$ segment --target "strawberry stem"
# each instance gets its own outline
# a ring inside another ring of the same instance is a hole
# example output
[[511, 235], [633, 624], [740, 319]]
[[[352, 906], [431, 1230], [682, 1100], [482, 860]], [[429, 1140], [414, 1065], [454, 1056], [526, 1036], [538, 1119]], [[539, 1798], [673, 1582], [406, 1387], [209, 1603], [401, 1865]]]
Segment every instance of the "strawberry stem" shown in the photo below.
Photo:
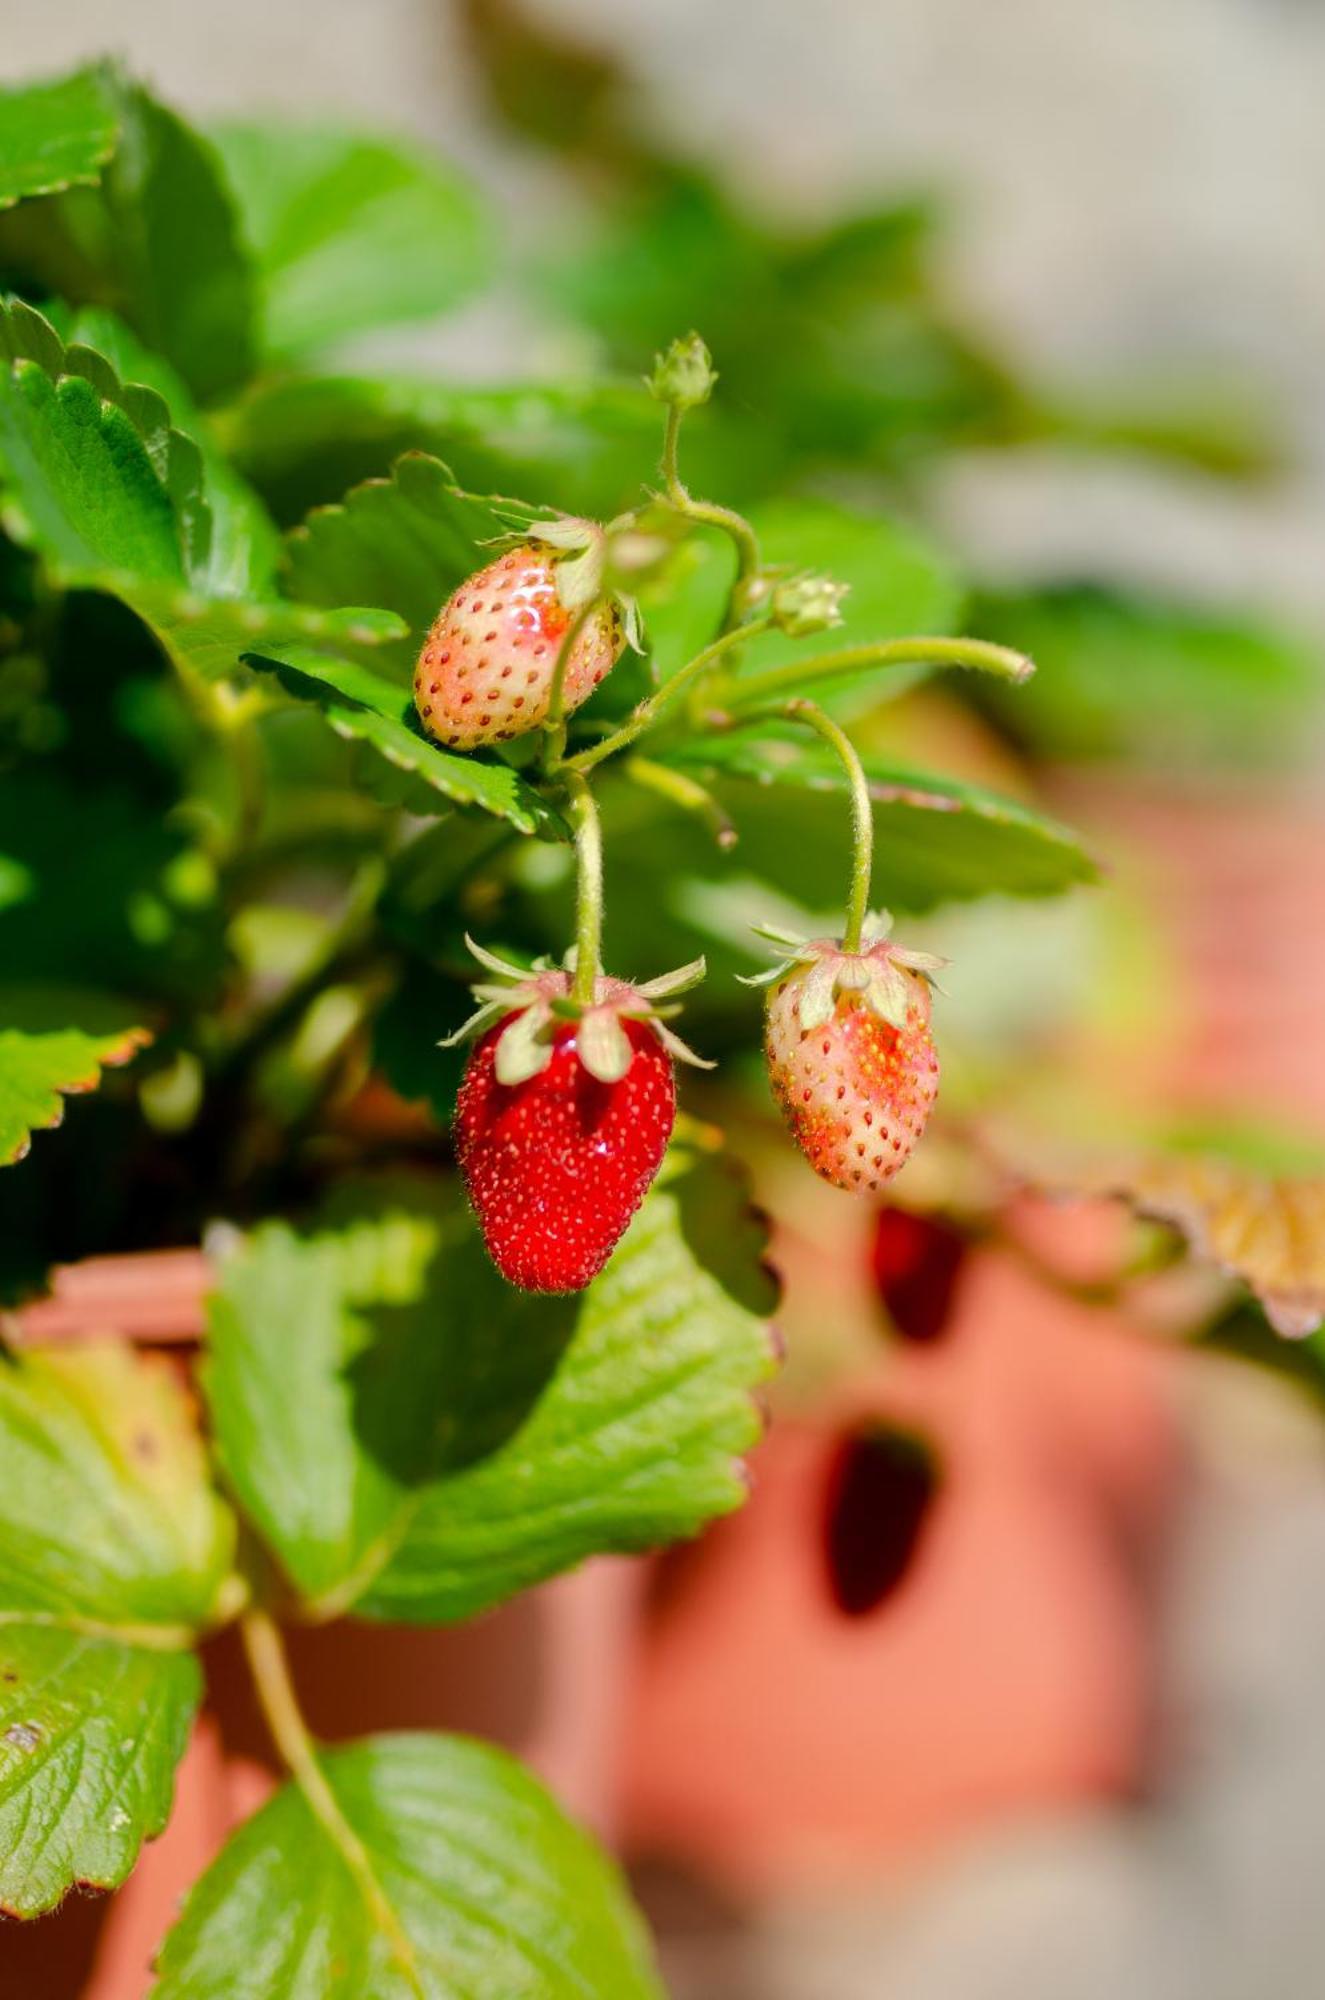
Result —
[[767, 630], [772, 622], [770, 617], [763, 617], [723, 633], [679, 670], [654, 694], [640, 704], [620, 728], [597, 744], [568, 760], [567, 768], [585, 772], [627, 746], [655, 724], [661, 715], [701, 676], [730, 649]]
[[729, 598], [724, 621], [724, 631], [730, 630], [736, 621], [738, 605], [743, 602], [746, 588], [760, 572], [761, 560], [757, 538], [749, 522], [734, 510], [718, 503], [702, 501], [691, 495], [678, 474], [678, 444], [683, 408], [673, 401], [667, 408], [661, 468], [666, 498], [675, 511], [694, 521], [720, 528], [729, 535], [736, 547], [739, 568]]
[[569, 814], [573, 830], [577, 864], [576, 959], [570, 997], [577, 1006], [587, 1007], [593, 1004], [600, 965], [603, 901], [603, 872], [601, 830], [596, 804], [589, 784], [580, 772], [568, 766], [565, 774], [569, 793]]
[[724, 690], [724, 700], [733, 710], [766, 701], [808, 681], [827, 681], [877, 666], [924, 664], [982, 669], [1014, 682], [1025, 681], [1034, 670], [1034, 663], [1024, 655], [995, 643], [965, 638], [921, 636], [897, 638], [805, 657], [754, 675], [745, 676]]
[[240, 1617], [240, 1636], [265, 1723], [273, 1741], [312, 1814], [340, 1856], [408, 1989], [423, 2000], [424, 1989], [413, 1946], [379, 1881], [364, 1843], [347, 1819], [325, 1775], [297, 1697], [280, 1631], [267, 1612], [253, 1606]]
[[799, 698], [788, 703], [779, 711], [788, 719], [802, 722], [815, 730], [834, 751], [846, 772], [851, 795], [853, 838], [853, 864], [841, 948], [848, 953], [859, 953], [869, 903], [873, 846], [873, 815], [868, 783], [858, 752], [838, 723], [815, 703]]

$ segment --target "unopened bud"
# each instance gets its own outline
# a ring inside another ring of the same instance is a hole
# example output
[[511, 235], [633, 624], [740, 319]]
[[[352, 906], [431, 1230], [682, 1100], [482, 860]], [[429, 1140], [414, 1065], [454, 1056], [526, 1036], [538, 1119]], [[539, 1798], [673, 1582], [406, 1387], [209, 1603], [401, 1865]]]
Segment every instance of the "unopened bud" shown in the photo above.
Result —
[[653, 373], [647, 379], [647, 385], [655, 398], [683, 412], [706, 403], [718, 378], [705, 342], [697, 333], [674, 340], [664, 354], [656, 356]]
[[773, 590], [771, 604], [772, 617], [778, 628], [790, 637], [808, 636], [842, 624], [841, 603], [850, 587], [822, 574], [811, 573], [780, 582]]

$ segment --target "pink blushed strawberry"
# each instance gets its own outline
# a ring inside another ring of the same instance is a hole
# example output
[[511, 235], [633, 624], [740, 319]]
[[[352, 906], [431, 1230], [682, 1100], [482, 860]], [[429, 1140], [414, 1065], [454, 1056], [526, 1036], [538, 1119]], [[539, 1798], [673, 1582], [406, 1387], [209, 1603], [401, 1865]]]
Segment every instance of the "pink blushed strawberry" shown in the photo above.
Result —
[[861, 1194], [879, 1191], [904, 1164], [924, 1130], [939, 1086], [939, 1063], [930, 1032], [930, 973], [942, 963], [931, 955], [906, 950], [888, 941], [886, 918], [872, 923], [858, 952], [847, 952], [833, 939], [802, 941], [779, 936], [785, 962], [774, 970], [767, 1003], [765, 1045], [771, 1088], [798, 1146], [814, 1170], [837, 1187]]
[[605, 532], [593, 523], [565, 519], [532, 529], [528, 540], [502, 554], [465, 581], [441, 609], [420, 652], [414, 683], [415, 706], [427, 731], [445, 747], [465, 751], [513, 739], [541, 725], [548, 716], [558, 658], [567, 646], [561, 711], [568, 715], [581, 705], [617, 663], [627, 640], [626, 622], [616, 601], [599, 601], [605, 558]]

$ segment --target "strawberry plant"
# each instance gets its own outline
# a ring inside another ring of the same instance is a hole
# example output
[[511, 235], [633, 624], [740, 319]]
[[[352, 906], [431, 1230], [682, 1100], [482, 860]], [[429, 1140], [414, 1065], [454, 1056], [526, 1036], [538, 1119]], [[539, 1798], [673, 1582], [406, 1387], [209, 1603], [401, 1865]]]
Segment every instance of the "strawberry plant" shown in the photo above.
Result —
[[[948, 634], [964, 604], [955, 564], [880, 507], [817, 494], [803, 479], [832, 429], [788, 429], [762, 491], [698, 498], [699, 474], [724, 465], [722, 392], [704, 342], [676, 326], [651, 372], [495, 387], [338, 373], [344, 342], [448, 307], [482, 280], [493, 232], [475, 193], [443, 164], [386, 139], [248, 123], [204, 135], [110, 65], [0, 94], [0, 1302], [9, 1308], [0, 1382], [0, 1906], [19, 1919], [52, 1911], [75, 1884], [115, 1889], [168, 1818], [176, 1769], [202, 1696], [201, 1642], [235, 1624], [288, 1780], [199, 1879], [157, 1959], [160, 1997], [657, 1994], [654, 1960], [617, 1868], [506, 1753], [444, 1734], [317, 1745], [302, 1716], [280, 1628], [341, 1618], [422, 1624], [464, 1621], [602, 1551], [638, 1551], [689, 1535], [742, 1501], [776, 1293], [715, 1084], [675, 1087], [677, 1057], [747, 1080], [758, 1041], [759, 923], [777, 946], [766, 1034], [772, 1086], [811, 1165], [850, 1192], [881, 1187], [919, 1141], [936, 1092], [943, 1030], [936, 955], [893, 944], [870, 884], [904, 914], [986, 895], [1048, 897], [1095, 876], [1078, 838], [1029, 802], [856, 743], [848, 728], [923, 670], [971, 669], [1014, 691], [1032, 669], [1017, 643]], [[201, 1244], [212, 1272], [203, 1359], [190, 1380], [114, 1335], [43, 1346], [17, 1312], [72, 1261]], [[471, 959], [487, 973], [466, 1025]]]

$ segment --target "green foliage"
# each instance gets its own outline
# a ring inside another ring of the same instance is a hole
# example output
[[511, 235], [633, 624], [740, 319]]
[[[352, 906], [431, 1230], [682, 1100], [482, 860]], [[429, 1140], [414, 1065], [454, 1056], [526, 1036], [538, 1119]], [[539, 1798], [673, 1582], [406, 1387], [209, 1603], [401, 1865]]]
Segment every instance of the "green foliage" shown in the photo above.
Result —
[[53, 191], [45, 201], [21, 204], [0, 218], [0, 270], [29, 295], [59, 297], [72, 305], [109, 305], [180, 371], [192, 390], [206, 401], [244, 381], [253, 360], [254, 285], [250, 265], [239, 243], [231, 201], [210, 146], [181, 119], [109, 65], [85, 74], [81, 91], [52, 87], [25, 108], [31, 135], [39, 117], [46, 126], [46, 142], [59, 159], [77, 148], [88, 117], [90, 92], [97, 152], [105, 151], [107, 126], [113, 115], [114, 142], [98, 176], [90, 168], [72, 177], [98, 184]]
[[124, 1018], [123, 1008], [99, 1006], [80, 996], [67, 996], [29, 989], [0, 988], [0, 1166], [11, 1164], [25, 1156], [33, 1131], [58, 1125], [63, 1115], [63, 1095], [96, 1089], [102, 1068], [127, 1063], [150, 1036], [141, 1026]]
[[156, 2000], [292, 2000], [315, 1991], [321, 2000], [408, 2000], [570, 2000], [589, 1993], [617, 2000], [662, 2000], [647, 1942], [616, 1871], [519, 1765], [497, 1751], [460, 1738], [405, 1735], [372, 1739], [326, 1755], [322, 1767], [333, 1801], [365, 1864], [357, 1870], [299, 1789], [287, 1787], [235, 1836], [192, 1893], [161, 1954]]
[[764, 1319], [774, 1295], [760, 1264], [762, 1239], [740, 1187], [722, 1167], [678, 1149], [605, 1273], [578, 1299], [536, 1299], [511, 1291], [488, 1266], [453, 1188], [366, 1190], [350, 1219], [304, 1236], [272, 1223], [227, 1261], [213, 1312], [208, 1394], [226, 1474], [304, 1600], [386, 1618], [449, 1621], [469, 1616], [601, 1549], [636, 1549], [692, 1532], [744, 1496], [735, 1461], [758, 1431], [750, 1392], [772, 1367]]
[[74, 1883], [91, 1888], [115, 1888], [129, 1875], [143, 1840], [161, 1832], [169, 1815], [175, 1775], [201, 1691], [201, 1672], [193, 1655], [122, 1643], [0, 1613], [0, 1909], [12, 1916], [33, 1917], [55, 1906]]
[[287, 696], [314, 704], [337, 733], [368, 745], [389, 764], [416, 781], [403, 796], [414, 813], [443, 810], [449, 803], [474, 806], [506, 819], [524, 833], [562, 828], [561, 816], [506, 763], [446, 752], [424, 734], [414, 709], [412, 693], [365, 664], [298, 645], [280, 644], [244, 655], [251, 667], [274, 674]]
[[482, 283], [487, 274], [490, 223], [465, 180], [436, 157], [400, 143], [323, 126], [294, 126], [274, 122], [224, 124], [213, 133], [257, 260], [262, 292], [262, 319], [266, 346], [276, 355], [298, 354], [377, 326], [429, 317], [454, 304]]
[[124, 1880], [144, 1839], [160, 1831], [169, 1809], [174, 1773], [202, 1687], [190, 1641], [213, 1616], [234, 1545], [232, 1519], [208, 1482], [205, 1456], [182, 1392], [165, 1365], [139, 1362], [113, 1341], [66, 1358], [55, 1353], [0, 1361], [0, 1800], [0, 1906], [26, 1917], [53, 1906], [76, 1879], [107, 1888]]
[[1319, 711], [1325, 683], [1325, 662], [1320, 645], [1264, 619], [1100, 585], [1061, 585], [1038, 590], [984, 595], [976, 611], [980, 630], [1032, 653], [1042, 670], [1022, 694], [982, 687], [981, 698], [1010, 733], [1040, 754], [1077, 759], [1124, 759], [1162, 769], [1279, 758], [1301, 738], [1303, 712]]
[[113, 93], [103, 67], [92, 66], [50, 83], [12, 87], [0, 93], [0, 209], [11, 207], [23, 198], [62, 192], [75, 184], [95, 185], [117, 145], [119, 130]]
[[[640, 1925], [612, 1868], [504, 1756], [449, 1738], [380, 1739], [322, 1754], [283, 1681], [274, 1611], [422, 1622], [463, 1620], [593, 1556], [687, 1537], [739, 1503], [772, 1349], [763, 1233], [718, 1132], [678, 1141], [612, 1260], [586, 1292], [565, 1299], [516, 1293], [486, 1263], [442, 1138], [464, 1056], [437, 1043], [464, 1013], [468, 932], [528, 959], [566, 954], [577, 878], [594, 883], [582, 765], [601, 804], [612, 970], [648, 977], [705, 951], [711, 978], [689, 999], [705, 1048], [753, 1052], [750, 921], [832, 913], [848, 871], [847, 775], [822, 743], [763, 713], [771, 690], [861, 721], [924, 674], [924, 647], [968, 614], [961, 563], [898, 511], [897, 476], [952, 442], [1069, 434], [1071, 421], [956, 322], [934, 283], [934, 211], [908, 202], [805, 230], [754, 217], [703, 175], [640, 141], [626, 81], [596, 55], [541, 38], [509, 2], [472, 11], [491, 93], [523, 130], [600, 190], [580, 240], [524, 285], [523, 308], [575, 324], [576, 378], [475, 384], [342, 354], [359, 336], [429, 318], [469, 296], [492, 272], [492, 220], [456, 169], [392, 138], [266, 122], [200, 135], [111, 64], [0, 93], [0, 1158], [0, 1213], [0, 1300], [40, 1290], [53, 1263], [194, 1244], [215, 1252], [203, 1440], [181, 1378], [119, 1342], [0, 1354], [0, 1906], [30, 1916], [78, 1882], [117, 1884], [167, 1816], [174, 1771], [199, 1694], [198, 1642], [239, 1616], [266, 1716], [294, 1781], [239, 1833], [195, 1890], [161, 1957], [161, 2000], [657, 1997]], [[638, 594], [644, 646], [562, 728], [469, 756], [441, 749], [415, 715], [411, 676], [424, 633], [459, 583], [547, 509], [616, 519], [609, 586]], [[1311, 678], [1292, 642], [1133, 601], [1010, 593], [979, 612], [1051, 668], [1029, 689], [981, 696], [1031, 748], [1141, 750], [1149, 727], [1217, 710], [1232, 737], [1268, 692], [1280, 710]], [[1092, 880], [1094, 862], [1027, 798], [868, 756], [878, 900], [908, 911], [980, 895], [1042, 896]], [[696, 322], [715, 350], [717, 394], [685, 417], [678, 468], [675, 429], [643, 382], [652, 352]], [[789, 636], [784, 582], [806, 573], [849, 588], [833, 639]], [[823, 679], [823, 651], [894, 642], [902, 662]], [[960, 697], [945, 677], [911, 707], [930, 719]]]

